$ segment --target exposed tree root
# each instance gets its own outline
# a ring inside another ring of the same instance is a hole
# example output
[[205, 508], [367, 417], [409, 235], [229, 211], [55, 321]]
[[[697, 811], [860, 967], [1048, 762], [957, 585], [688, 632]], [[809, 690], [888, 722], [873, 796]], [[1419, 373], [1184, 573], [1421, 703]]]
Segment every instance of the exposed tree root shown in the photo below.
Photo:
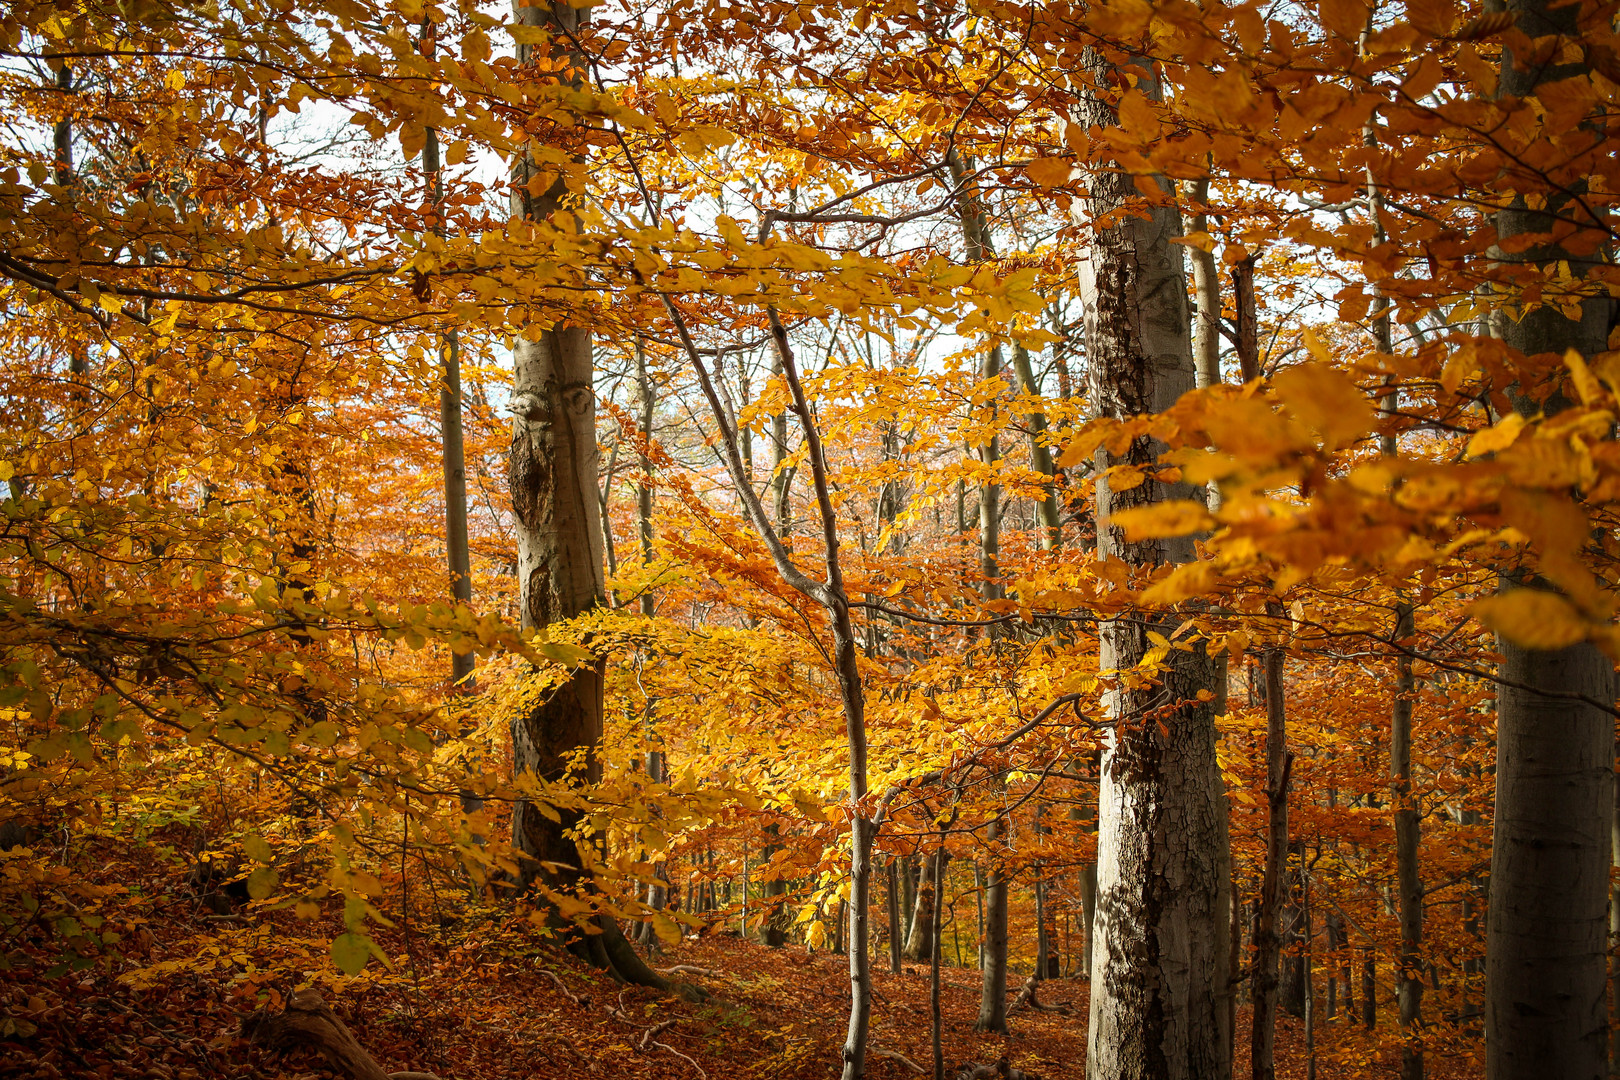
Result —
[[1009, 1013], [1021, 1007], [1028, 1007], [1037, 1011], [1071, 1015], [1073, 1005], [1067, 1001], [1044, 1004], [1038, 1000], [1037, 993], [1040, 980], [1032, 976], [1024, 982], [1008, 1009]]
[[242, 1020], [241, 1033], [252, 1043], [282, 1053], [298, 1050], [316, 1050], [336, 1070], [354, 1080], [440, 1080], [435, 1074], [415, 1071], [388, 1073], [364, 1048], [314, 989], [305, 989], [294, 994], [281, 1013], [271, 1013], [266, 1009], [257, 1010]]
[[915, 1074], [921, 1075], [927, 1073], [925, 1069], [896, 1051], [868, 1047], [868, 1057], [877, 1057], [895, 1061], [910, 1069]]
[[1042, 1080], [1038, 1075], [1020, 1070], [1011, 1066], [1007, 1058], [1003, 1057], [993, 1064], [983, 1064], [971, 1063], [961, 1066], [955, 1074], [954, 1080]]

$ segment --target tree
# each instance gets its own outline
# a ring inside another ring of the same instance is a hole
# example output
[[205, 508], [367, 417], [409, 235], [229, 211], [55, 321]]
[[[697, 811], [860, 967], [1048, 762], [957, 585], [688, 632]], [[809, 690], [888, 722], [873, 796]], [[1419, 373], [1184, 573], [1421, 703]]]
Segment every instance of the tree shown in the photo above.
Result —
[[[1201, 642], [1168, 645], [1179, 621], [1135, 613], [1100, 624], [1101, 668], [1114, 682], [1106, 697], [1111, 727], [1104, 745], [1099, 796], [1097, 945], [1093, 961], [1087, 1068], [1093, 1078], [1227, 1076], [1231, 1059], [1225, 1018], [1228, 881], [1225, 802], [1216, 761], [1212, 708], [1216, 668]], [[1089, 178], [1089, 288], [1083, 289], [1092, 404], [1099, 416], [1121, 418], [1162, 411], [1195, 384], [1186, 288], [1181, 270], [1179, 214], [1167, 197], [1173, 188], [1155, 180], [1162, 194], [1141, 210], [1130, 208], [1139, 198], [1129, 175], [1118, 169], [1094, 171]], [[1132, 542], [1108, 519], [1121, 511], [1194, 494], [1187, 486], [1141, 477], [1162, 449], [1149, 437], [1137, 437], [1121, 455], [1099, 446], [1092, 468], [1097, 475], [1098, 553], [1143, 570], [1194, 559], [1190, 541]], [[1087, 53], [1086, 75], [1097, 90], [1084, 103], [1087, 124], [1117, 123], [1114, 107], [1103, 95], [1116, 66], [1095, 48]], [[1157, 82], [1150, 61], [1126, 60], [1121, 65], [1150, 97]], [[1159, 661], [1146, 661], [1159, 639]]]
[[[1535, 648], [1511, 636], [1501, 641], [1497, 713], [1496, 793], [1487, 938], [1487, 1074], [1496, 1080], [1539, 1075], [1602, 1077], [1609, 1067], [1606, 1034], [1607, 888], [1614, 777], [1614, 663], [1589, 642], [1571, 642], [1560, 648]], [[1515, 285], [1564, 265], [1581, 277], [1590, 272], [1610, 234], [1582, 205], [1580, 190], [1525, 187], [1495, 217], [1503, 263], [1516, 270]], [[1561, 64], [1554, 59], [1562, 42], [1579, 40], [1583, 11], [1578, 7], [1556, 8], [1535, 1], [1508, 5], [1523, 35], [1504, 49], [1498, 92], [1505, 100], [1527, 97], [1560, 80], [1590, 78], [1585, 63]], [[1518, 312], [1503, 327], [1503, 340], [1526, 357], [1596, 356], [1607, 348], [1614, 301], [1607, 297], [1580, 300], [1573, 311], [1535, 303], [1521, 291]], [[1579, 534], [1539, 537], [1546, 574], [1561, 585], [1588, 571], [1553, 562], [1583, 540]], [[1553, 414], [1570, 404], [1556, 387], [1519, 386], [1512, 399], [1520, 415]], [[1552, 583], [1521, 571], [1508, 572], [1505, 587], [1549, 588]], [[1545, 131], [1533, 146], [1569, 137], [1558, 131]]]

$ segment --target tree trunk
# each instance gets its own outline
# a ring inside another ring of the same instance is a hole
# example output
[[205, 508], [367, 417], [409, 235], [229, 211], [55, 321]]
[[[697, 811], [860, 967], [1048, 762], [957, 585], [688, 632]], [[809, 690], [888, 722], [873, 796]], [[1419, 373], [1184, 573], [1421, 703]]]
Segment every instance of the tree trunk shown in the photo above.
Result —
[[[1100, 670], [1113, 680], [1105, 699], [1112, 726], [1106, 735], [1099, 796], [1099, 896], [1092, 970], [1087, 1069], [1092, 1080], [1219, 1080], [1230, 1075], [1231, 1047], [1226, 1027], [1228, 891], [1227, 806], [1215, 757], [1214, 709], [1198, 695], [1216, 691], [1217, 667], [1201, 647], [1168, 653], [1152, 684], [1128, 686], [1111, 673], [1134, 672], [1154, 648], [1148, 631], [1171, 637], [1183, 617], [1135, 612], [1099, 625]], [[1195, 385], [1186, 288], [1181, 263], [1179, 212], [1167, 206], [1120, 212], [1139, 201], [1131, 176], [1101, 169], [1089, 177], [1093, 246], [1082, 276], [1092, 397], [1099, 417], [1126, 417], [1163, 410]], [[1100, 447], [1095, 461], [1099, 556], [1120, 558], [1134, 568], [1191, 561], [1196, 554], [1191, 538], [1130, 543], [1106, 519], [1121, 509], [1200, 494], [1190, 485], [1152, 479], [1126, 491], [1111, 491], [1105, 474], [1114, 464], [1153, 465], [1162, 447], [1144, 436], [1117, 456]], [[1118, 123], [1113, 107], [1089, 96], [1080, 109], [1081, 127]], [[1121, 75], [1091, 49], [1083, 60], [1099, 86]], [[1156, 75], [1145, 63], [1133, 71], [1140, 89], [1157, 95]]]
[[991, 853], [988, 863], [985, 896], [985, 934], [980, 1011], [975, 1026], [976, 1031], [1007, 1034], [1006, 999], [1008, 957], [1008, 884], [1006, 870], [995, 856], [998, 823], [993, 822], [987, 827], [986, 840]]
[[1559, 1076], [1582, 1080], [1608, 1075], [1606, 993], [1609, 818], [1613, 813], [1613, 717], [1597, 708], [1537, 694], [1536, 690], [1583, 693], [1599, 701], [1613, 701], [1611, 665], [1595, 648], [1584, 644], [1553, 652], [1522, 650], [1502, 642], [1501, 677], [1532, 689], [1500, 685], [1495, 826], [1487, 933], [1487, 1069], [1492, 1080]]
[[1079, 874], [1079, 887], [1084, 931], [1082, 943], [1081, 968], [1082, 978], [1089, 981], [1095, 954], [1095, 941], [1098, 883], [1098, 865], [1094, 861], [1082, 864]]
[[898, 974], [903, 971], [903, 942], [901, 932], [898, 861], [897, 857], [890, 856], [887, 866], [889, 937], [891, 972]]
[[[440, 413], [443, 481], [446, 512], [446, 561], [452, 597], [458, 604], [469, 605], [472, 599], [462, 404], [459, 335], [453, 330], [442, 335], [440, 343], [441, 361]], [[434, 224], [434, 231], [442, 234], [444, 203], [438, 130], [427, 128], [423, 149], [423, 169], [427, 178], [434, 210], [440, 221]], [[458, 692], [472, 692], [473, 652], [452, 652], [452, 683]], [[430, 22], [424, 32], [424, 50], [431, 58], [434, 46]], [[464, 805], [470, 800], [463, 795]]]
[[[931, 1045], [935, 1080], [944, 1080], [944, 1060], [942, 1046], [942, 1029], [940, 951], [940, 912], [942, 905], [935, 904], [930, 913], [930, 999], [930, 1019]], [[933, 878], [936, 883], [944, 880], [947, 855], [942, 841], [941, 846], [932, 861], [934, 866]]]
[[[1192, 263], [1195, 301], [1193, 336], [1193, 348], [1197, 388], [1203, 388], [1223, 382], [1220, 364], [1220, 327], [1222, 314], [1219, 278], [1214, 251], [1190, 246], [1188, 256]], [[1209, 195], [1209, 179], [1203, 178], [1191, 183], [1190, 200], [1200, 207], [1187, 223], [1189, 234], [1207, 233], [1208, 218], [1202, 207]]]
[[[922, 863], [909, 930], [906, 940], [904, 954], [906, 959], [916, 962], [926, 962], [932, 948], [932, 932], [934, 908], [936, 903], [937, 883], [935, 878], [936, 866], [941, 865], [934, 859], [925, 859]], [[945, 858], [948, 863], [948, 854]]]
[[[1422, 1080], [1424, 1073], [1421, 1008], [1423, 990], [1421, 948], [1424, 894], [1419, 875], [1419, 815], [1411, 789], [1411, 741], [1415, 683], [1411, 657], [1403, 654], [1397, 658], [1396, 696], [1391, 713], [1390, 772], [1395, 843], [1400, 947], [1398, 957], [1397, 988], [1399, 1019], [1402, 1031], [1401, 1080]], [[1404, 602], [1397, 604], [1397, 639], [1403, 640], [1414, 634], [1412, 606]]]
[[[1032, 470], [1047, 478], [1042, 486], [1043, 496], [1035, 504], [1042, 524], [1038, 543], [1042, 550], [1051, 551], [1061, 546], [1061, 517], [1055, 482], [1056, 471], [1050, 450], [1045, 441], [1048, 424], [1044, 410], [1034, 410], [1029, 415], [1028, 441]], [[995, 253], [987, 215], [981, 199], [965, 189], [957, 204], [968, 257], [978, 263], [994, 259]], [[1013, 348], [1013, 368], [1021, 390], [1032, 397], [1040, 397], [1040, 388], [1035, 378], [1030, 356], [1024, 346], [1015, 344]], [[995, 378], [1001, 374], [1004, 359], [998, 344], [987, 351], [984, 378]], [[967, 171], [954, 151], [946, 156], [954, 182], [960, 189], [969, 183]], [[993, 462], [997, 453], [996, 441], [993, 435], [984, 450], [985, 463]], [[983, 500], [992, 501], [999, 489], [987, 485], [980, 495]], [[986, 518], [981, 509], [981, 527]]]
[[1037, 875], [1033, 887], [1036, 915], [1036, 949], [1032, 974], [1038, 981], [1058, 977], [1057, 957], [1054, 950], [1053, 935], [1048, 921], [1050, 916], [1045, 880]]
[[[1486, 1072], [1494, 1080], [1551, 1077], [1586, 1080], [1608, 1075], [1606, 980], [1611, 817], [1614, 812], [1614, 716], [1567, 696], [1575, 693], [1607, 705], [1615, 701], [1613, 666], [1593, 645], [1583, 643], [1554, 651], [1533, 651], [1501, 640], [1501, 676], [1516, 685], [1499, 685], [1496, 795], [1487, 932]], [[1589, 359], [1606, 348], [1614, 301], [1606, 298], [1583, 302], [1579, 320], [1568, 318], [1555, 307], [1536, 307], [1503, 328], [1504, 341], [1529, 356], [1575, 350]], [[1590, 230], [1605, 226], [1589, 220], [1570, 192], [1548, 191], [1536, 210], [1522, 198], [1497, 214], [1497, 235], [1504, 241], [1527, 234], [1568, 233], [1567, 218]], [[1505, 7], [1518, 16], [1517, 28], [1532, 39], [1556, 35], [1571, 43], [1580, 41], [1579, 5], [1555, 5], [1548, 0], [1512, 0]], [[1535, 63], [1521, 70], [1505, 46], [1498, 90], [1500, 96], [1527, 97], [1543, 83], [1586, 76], [1586, 63]], [[1503, 262], [1558, 269], [1581, 278], [1598, 254], [1575, 258], [1562, 249], [1544, 243], [1517, 254], [1497, 253]], [[1556, 393], [1544, 402], [1514, 401], [1521, 413], [1556, 412], [1564, 403]]]
[[[588, 328], [566, 324], [543, 331], [534, 342], [521, 337], [514, 349], [513, 421], [508, 478], [518, 539], [519, 606], [523, 629], [538, 628], [579, 615], [603, 602], [602, 537], [596, 506], [597, 461], [591, 336]], [[600, 664], [580, 665], [563, 683], [512, 723], [514, 775], [552, 784], [566, 780], [591, 785], [601, 778], [595, 751], [603, 731], [603, 681]], [[580, 813], [560, 808], [555, 822], [527, 797], [512, 804], [512, 842], [526, 857], [520, 869], [521, 884], [559, 892], [590, 888], [585, 846], [570, 835], [581, 823]], [[673, 986], [639, 959], [611, 917], [595, 919], [599, 933], [574, 935], [571, 946], [581, 955], [623, 979], [669, 991]], [[540, 171], [526, 155], [514, 161], [513, 213], [533, 222], [572, 216], [563, 204], [569, 191], [561, 179], [541, 195], [530, 192], [530, 182]], [[520, 3], [514, 7], [518, 23], [556, 30], [573, 38], [587, 17], [585, 11], [562, 2], [531, 8]], [[553, 55], [575, 65], [581, 63], [564, 44], [552, 43]], [[584, 748], [581, 770], [570, 775], [567, 764]], [[519, 44], [518, 60], [526, 64], [533, 46]]]
[[1292, 761], [1286, 742], [1286, 719], [1283, 680], [1284, 651], [1279, 644], [1266, 648], [1264, 659], [1267, 717], [1266, 749], [1268, 822], [1266, 852], [1260, 896], [1255, 908], [1252, 935], [1254, 946], [1251, 995], [1253, 1005], [1251, 1043], [1251, 1075], [1254, 1080], [1275, 1080], [1275, 1026], [1279, 997], [1279, 965], [1280, 939], [1278, 923], [1280, 892], [1286, 885], [1288, 846], [1288, 792]]
[[1376, 972], [1376, 949], [1370, 945], [1363, 948], [1363, 959], [1361, 971], [1362, 1017], [1363, 1027], [1368, 1031], [1375, 1030], [1377, 1022]]

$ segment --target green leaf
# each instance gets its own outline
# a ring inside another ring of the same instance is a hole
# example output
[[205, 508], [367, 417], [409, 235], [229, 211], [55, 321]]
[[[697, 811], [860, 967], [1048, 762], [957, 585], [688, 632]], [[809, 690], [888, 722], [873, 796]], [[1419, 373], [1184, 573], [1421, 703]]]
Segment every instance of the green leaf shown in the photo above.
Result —
[[269, 844], [259, 834], [251, 834], [244, 838], [242, 845], [244, 852], [247, 856], [260, 863], [269, 864], [273, 862], [273, 852]]
[[351, 932], [341, 935], [333, 940], [331, 947], [332, 959], [341, 972], [347, 975], [356, 975], [364, 969], [372, 950], [372, 944], [367, 936]]

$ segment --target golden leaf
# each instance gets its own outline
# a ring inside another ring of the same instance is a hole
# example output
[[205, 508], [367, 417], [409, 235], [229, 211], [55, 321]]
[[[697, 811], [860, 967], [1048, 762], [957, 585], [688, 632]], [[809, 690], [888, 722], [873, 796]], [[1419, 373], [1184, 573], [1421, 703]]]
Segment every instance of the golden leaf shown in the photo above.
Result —
[[1040, 158], [1029, 163], [1025, 168], [1026, 174], [1036, 183], [1043, 187], [1058, 187], [1068, 182], [1074, 171], [1072, 162], [1065, 158]]
[[1317, 432], [1325, 450], [1338, 449], [1350, 444], [1369, 431], [1376, 419], [1373, 407], [1366, 397], [1346, 375], [1320, 363], [1307, 363], [1285, 369], [1272, 379], [1273, 391], [1293, 416]]
[[1194, 500], [1167, 500], [1150, 506], [1119, 511], [1111, 516], [1109, 522], [1112, 526], [1123, 529], [1131, 541], [1180, 536], [1208, 530], [1216, 523], [1204, 505]]
[[1585, 640], [1591, 628], [1573, 605], [1557, 594], [1534, 589], [1521, 588], [1479, 600], [1470, 609], [1474, 618], [1504, 639], [1523, 648], [1546, 651], [1561, 649]]
[[1525, 425], [1524, 417], [1516, 413], [1512, 413], [1495, 425], [1477, 432], [1470, 440], [1467, 449], [1468, 457], [1476, 458], [1505, 449], [1514, 443]]

